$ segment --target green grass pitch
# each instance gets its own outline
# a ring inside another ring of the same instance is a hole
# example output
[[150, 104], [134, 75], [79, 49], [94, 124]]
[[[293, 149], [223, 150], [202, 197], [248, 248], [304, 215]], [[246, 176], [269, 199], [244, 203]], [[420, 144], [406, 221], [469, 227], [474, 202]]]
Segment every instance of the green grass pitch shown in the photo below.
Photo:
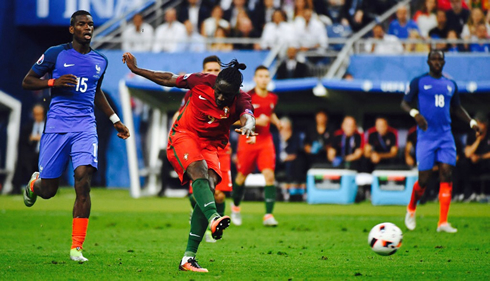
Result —
[[[277, 228], [266, 228], [260, 225], [265, 205], [259, 202], [244, 202], [242, 207], [243, 223], [241, 227], [232, 226], [224, 232], [224, 238], [215, 244], [202, 242], [197, 258], [201, 265], [209, 270], [207, 274], [178, 271], [178, 264], [185, 249], [189, 225], [189, 202], [185, 199], [153, 198], [132, 199], [125, 190], [92, 189], [92, 210], [84, 254], [90, 261], [81, 264], [68, 259], [71, 242], [71, 211], [75, 195], [71, 189], [62, 189], [57, 196], [49, 200], [39, 199], [32, 208], [25, 207], [20, 196], [0, 196], [0, 280], [217, 280], [472, 280], [490, 280], [490, 204], [451, 204], [450, 221], [459, 230], [457, 234], [437, 233], [438, 203], [429, 203], [418, 208], [417, 230], [407, 232], [403, 222], [405, 206], [373, 206], [369, 203], [349, 205], [308, 205], [304, 203], [277, 203], [275, 209], [275, 215], [280, 224]], [[397, 224], [404, 233], [403, 245], [396, 254], [386, 257], [376, 255], [367, 245], [368, 231], [376, 224], [387, 221]]]

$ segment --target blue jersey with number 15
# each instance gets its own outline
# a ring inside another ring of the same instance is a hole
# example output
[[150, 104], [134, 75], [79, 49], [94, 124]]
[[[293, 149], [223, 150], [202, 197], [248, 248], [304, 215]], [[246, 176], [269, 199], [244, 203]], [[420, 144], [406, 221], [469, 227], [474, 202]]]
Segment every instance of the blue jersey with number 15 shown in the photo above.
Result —
[[51, 89], [51, 99], [50, 108], [47, 114], [47, 118], [45, 128], [45, 133], [89, 132], [96, 132], [96, 123], [94, 113], [94, 102], [96, 90], [103, 77], [108, 64], [107, 58], [101, 54], [93, 50], [86, 54], [82, 54], [73, 49], [71, 42], [49, 48], [32, 68], [37, 75], [44, 76], [47, 72], [52, 78], [56, 79], [66, 74], [74, 74], [77, 78], [77, 85], [74, 87], [59, 87]]
[[403, 99], [409, 103], [416, 99], [418, 100], [418, 109], [421, 115], [427, 120], [428, 126], [427, 131], [423, 132], [418, 127], [418, 133], [435, 137], [441, 134], [451, 133], [451, 129], [450, 106], [460, 106], [460, 100], [456, 83], [452, 80], [445, 77], [435, 78], [427, 73], [412, 80]]

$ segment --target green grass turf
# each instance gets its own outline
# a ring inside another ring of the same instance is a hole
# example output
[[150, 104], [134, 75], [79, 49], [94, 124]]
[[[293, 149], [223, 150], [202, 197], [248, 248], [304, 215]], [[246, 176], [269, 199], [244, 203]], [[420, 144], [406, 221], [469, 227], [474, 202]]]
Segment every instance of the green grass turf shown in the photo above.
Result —
[[[280, 224], [278, 228], [266, 228], [261, 225], [264, 206], [261, 202], [244, 202], [242, 209], [244, 224], [240, 227], [232, 226], [225, 231], [224, 239], [213, 244], [202, 242], [197, 258], [202, 266], [208, 268], [210, 272], [205, 274], [178, 271], [178, 264], [185, 249], [189, 225], [189, 204], [187, 199], [150, 198], [130, 199], [128, 191], [96, 189], [92, 190], [92, 212], [84, 252], [89, 261], [82, 264], [69, 260], [69, 250], [71, 243], [71, 211], [74, 199], [74, 191], [63, 188], [57, 196], [49, 200], [40, 200], [31, 208], [25, 207], [20, 196], [0, 196], [0, 280], [165, 280], [169, 279], [188, 280], [216, 279], [229, 280], [363, 280], [490, 280], [490, 204], [452, 204], [449, 219], [459, 230], [458, 234], [437, 233], [438, 204], [429, 203], [418, 208], [417, 230], [407, 232], [403, 222], [405, 206], [373, 206], [368, 203], [349, 205], [309, 205], [302, 203], [278, 203], [274, 211]], [[396, 223], [404, 233], [403, 247], [395, 254], [387, 257], [377, 255], [368, 248], [367, 235], [372, 226], [385, 221]]]

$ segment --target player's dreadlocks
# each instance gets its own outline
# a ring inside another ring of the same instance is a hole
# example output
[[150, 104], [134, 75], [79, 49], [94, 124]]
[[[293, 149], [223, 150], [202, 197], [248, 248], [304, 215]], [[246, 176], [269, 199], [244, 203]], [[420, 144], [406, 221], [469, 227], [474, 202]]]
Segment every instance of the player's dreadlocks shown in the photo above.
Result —
[[237, 94], [243, 82], [243, 76], [240, 70], [245, 70], [247, 66], [243, 63], [239, 63], [236, 59], [233, 59], [230, 63], [226, 64], [221, 64], [221, 66], [225, 68], [218, 74], [216, 81], [222, 80], [227, 82], [228, 83], [233, 86], [233, 89], [236, 89]]
[[73, 26], [75, 25], [76, 21], [76, 17], [82, 15], [87, 15], [91, 16], [91, 14], [87, 11], [83, 10], [79, 10], [75, 12], [74, 12], [71, 17], [70, 21], [70, 25]]

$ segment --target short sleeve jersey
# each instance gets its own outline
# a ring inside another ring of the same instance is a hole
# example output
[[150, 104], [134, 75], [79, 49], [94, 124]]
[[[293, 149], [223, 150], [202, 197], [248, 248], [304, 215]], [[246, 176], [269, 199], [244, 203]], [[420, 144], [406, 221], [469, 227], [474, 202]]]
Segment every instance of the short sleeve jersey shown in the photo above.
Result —
[[420, 113], [427, 120], [428, 128], [425, 132], [418, 129], [419, 136], [428, 136], [433, 137], [438, 136], [441, 134], [451, 134], [451, 129], [450, 106], [460, 106], [460, 99], [456, 83], [452, 80], [445, 77], [438, 78], [434, 78], [427, 73], [412, 80], [403, 99], [409, 103], [416, 99], [418, 100], [418, 109]]
[[360, 133], [356, 132], [350, 137], [345, 136], [341, 128], [334, 133], [334, 136], [332, 142], [332, 146], [336, 151], [338, 156], [344, 157], [353, 153], [356, 149], [364, 147], [364, 142], [362, 137]]
[[368, 130], [368, 144], [370, 144], [375, 152], [382, 153], [390, 152], [392, 147], [396, 147], [398, 142], [397, 136], [397, 132], [394, 128], [389, 128], [385, 135], [381, 136], [374, 128]]
[[[259, 117], [260, 115], [264, 115], [270, 118], [274, 112], [276, 106], [278, 102], [278, 96], [270, 91], [264, 98], [255, 93], [255, 89], [253, 89], [247, 93], [251, 96], [252, 104], [254, 108], [254, 112], [255, 116]], [[271, 135], [270, 130], [270, 122], [265, 126], [261, 126], [257, 125], [255, 130], [258, 134], [257, 138], [268, 137]]]
[[52, 78], [56, 79], [66, 74], [74, 74], [77, 78], [78, 84], [73, 87], [51, 88], [51, 99], [50, 108], [47, 114], [47, 119], [45, 127], [45, 133], [90, 132], [96, 132], [96, 124], [94, 112], [94, 102], [96, 90], [102, 80], [108, 64], [107, 58], [93, 49], [88, 54], [82, 54], [73, 49], [71, 42], [49, 48], [32, 67], [33, 71], [40, 76], [47, 74]]
[[213, 86], [214, 87], [216, 76], [212, 74], [198, 73], [180, 75], [177, 79], [176, 87], [190, 89], [184, 99], [184, 103], [170, 133], [170, 137], [177, 132], [187, 132], [195, 134], [200, 138], [206, 141], [214, 143], [217, 147], [224, 148], [228, 142], [230, 129], [231, 125], [238, 120], [244, 114], [249, 114], [253, 116], [253, 109], [250, 96], [241, 90], [231, 106], [220, 109], [216, 104]]

